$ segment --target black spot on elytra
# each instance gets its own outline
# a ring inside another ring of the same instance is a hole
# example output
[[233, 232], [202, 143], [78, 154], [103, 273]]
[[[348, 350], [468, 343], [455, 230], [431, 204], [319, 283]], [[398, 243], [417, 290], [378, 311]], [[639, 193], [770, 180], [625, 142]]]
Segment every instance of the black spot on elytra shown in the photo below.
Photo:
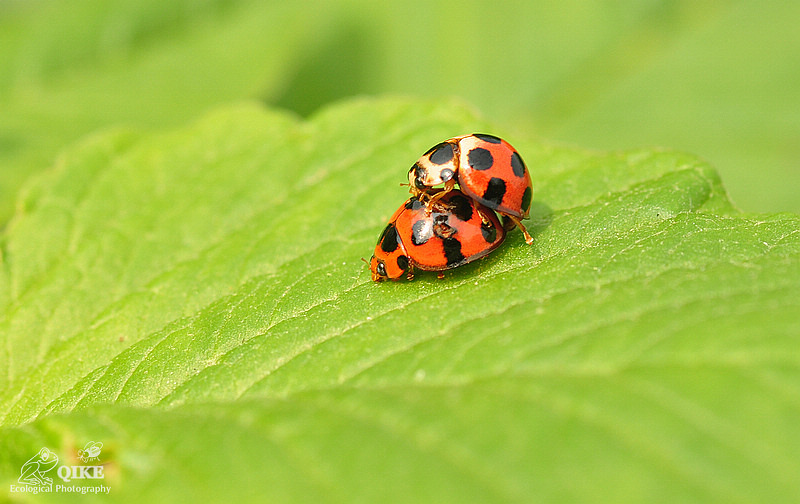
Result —
[[379, 239], [379, 243], [383, 251], [387, 253], [391, 253], [395, 251], [399, 246], [399, 242], [396, 228], [393, 224], [389, 224], [384, 230], [381, 235]]
[[451, 237], [442, 239], [444, 251], [447, 261], [447, 266], [453, 266], [464, 261], [465, 258], [461, 251], [461, 242], [457, 239]]
[[406, 271], [408, 267], [409, 263], [408, 259], [405, 255], [401, 255], [397, 257], [397, 261], [396, 261], [398, 266], [402, 271]]
[[440, 170], [440, 177], [443, 182], [447, 182], [453, 178], [454, 174], [453, 170], [447, 168]]
[[486, 170], [492, 167], [493, 163], [493, 158], [491, 153], [486, 149], [478, 147], [471, 150], [468, 154], [468, 163], [470, 167], [476, 170]]
[[518, 177], [523, 177], [525, 173], [526, 169], [525, 163], [523, 161], [520, 155], [516, 152], [514, 152], [511, 157], [511, 166], [514, 174]]
[[438, 165], [446, 164], [452, 160], [454, 156], [453, 145], [445, 142], [439, 144], [433, 148], [429, 158], [432, 163]]
[[501, 139], [495, 136], [486, 134], [474, 134], [472, 135], [480, 139], [489, 143], [498, 144], [501, 142]]
[[414, 196], [407, 200], [404, 206], [405, 209], [415, 211], [419, 210], [425, 206], [422, 202], [419, 201], [418, 197]]
[[523, 215], [529, 211], [532, 197], [532, 192], [531, 187], [527, 187], [524, 192], [522, 198], [521, 204], [521, 208]]
[[487, 243], [492, 243], [496, 240], [497, 236], [497, 229], [491, 221], [485, 221], [487, 222], [482, 222], [481, 227], [482, 236]]
[[457, 217], [460, 221], [469, 221], [472, 217], [473, 207], [468, 198], [462, 195], [455, 195], [449, 199], [449, 204], [451, 207], [451, 213]]
[[412, 226], [412, 243], [417, 246], [422, 245], [428, 241], [433, 235], [433, 227], [431, 221], [426, 219], [418, 219]]
[[483, 199], [498, 207], [502, 201], [506, 191], [506, 187], [505, 183], [502, 179], [492, 176], [483, 195]]

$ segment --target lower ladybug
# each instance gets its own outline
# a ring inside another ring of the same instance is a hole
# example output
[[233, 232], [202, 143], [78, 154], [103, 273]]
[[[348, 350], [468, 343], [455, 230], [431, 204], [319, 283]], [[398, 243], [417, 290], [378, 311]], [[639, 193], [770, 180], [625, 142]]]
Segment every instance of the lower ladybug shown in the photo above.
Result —
[[405, 275], [408, 280], [413, 280], [414, 270], [441, 271], [454, 268], [485, 256], [499, 246], [505, 238], [505, 230], [494, 211], [468, 197], [459, 190], [453, 190], [443, 194], [435, 191], [437, 200], [429, 205], [429, 197], [425, 195], [411, 197], [392, 216], [389, 223], [380, 235], [374, 254], [369, 262], [373, 280], [377, 282], [389, 279], [396, 280]]
[[488, 134], [472, 134], [452, 138], [433, 146], [410, 168], [408, 176], [412, 195], [429, 192], [433, 186], [444, 185], [444, 191], [431, 198], [432, 203], [443, 194], [452, 190], [457, 182], [461, 191], [478, 202], [507, 217], [512, 228], [514, 224], [520, 228], [528, 244], [532, 244], [533, 239], [520, 221], [528, 217], [532, 196], [532, 183], [526, 166], [516, 149], [503, 139]]

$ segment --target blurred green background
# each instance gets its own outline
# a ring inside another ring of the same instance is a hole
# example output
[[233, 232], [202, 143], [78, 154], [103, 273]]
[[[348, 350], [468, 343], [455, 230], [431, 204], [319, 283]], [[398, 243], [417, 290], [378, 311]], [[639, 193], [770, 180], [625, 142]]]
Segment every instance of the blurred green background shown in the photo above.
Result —
[[556, 0], [479, 2], [474, 0], [379, 2], [372, 0], [315, 1], [125, 0], [0, 0], [0, 225], [10, 217], [18, 191], [28, 177], [51, 166], [60, 148], [97, 129], [116, 125], [164, 128], [177, 126], [215, 106], [241, 100], [259, 100], [268, 105], [291, 109], [304, 117], [332, 101], [363, 94], [401, 94], [425, 97], [457, 97], [475, 106], [486, 118], [518, 135], [534, 135], [587, 148], [612, 149], [657, 146], [694, 152], [718, 168], [734, 202], [744, 211], [800, 211], [800, 7], [799, 1], [711, 0]]

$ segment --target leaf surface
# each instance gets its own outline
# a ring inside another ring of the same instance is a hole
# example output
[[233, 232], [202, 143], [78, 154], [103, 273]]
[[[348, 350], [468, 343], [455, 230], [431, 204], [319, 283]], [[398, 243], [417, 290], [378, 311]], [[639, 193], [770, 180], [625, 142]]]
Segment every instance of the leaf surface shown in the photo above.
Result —
[[[325, 108], [307, 121], [252, 105], [222, 108], [192, 125], [169, 132], [116, 130], [94, 135], [62, 153], [56, 166], [29, 186], [3, 240], [0, 310], [0, 472], [3, 484], [16, 482], [21, 464], [46, 445], [67, 461], [89, 440], [103, 441], [108, 485], [116, 500], [367, 501], [419, 501], [788, 502], [800, 497], [797, 418], [799, 405], [800, 218], [794, 215], [742, 215], [733, 210], [714, 170], [690, 155], [654, 150], [602, 153], [558, 147], [496, 129], [459, 104], [398, 99], [362, 99]], [[488, 258], [449, 272], [443, 281], [422, 272], [414, 282], [374, 284], [360, 258], [369, 256], [387, 219], [408, 195], [400, 185], [417, 156], [442, 139], [472, 131], [499, 133], [520, 149], [536, 186], [530, 228], [536, 243], [528, 247], [516, 231]]]

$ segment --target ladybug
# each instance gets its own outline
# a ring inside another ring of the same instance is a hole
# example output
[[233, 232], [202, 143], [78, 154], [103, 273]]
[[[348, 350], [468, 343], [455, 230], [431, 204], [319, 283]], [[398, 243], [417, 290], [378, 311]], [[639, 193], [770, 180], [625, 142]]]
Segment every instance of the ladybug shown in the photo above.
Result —
[[454, 268], [485, 256], [499, 246], [505, 238], [505, 230], [494, 211], [468, 197], [459, 190], [452, 190], [446, 193], [436, 191], [437, 200], [429, 205], [430, 197], [423, 194], [411, 197], [392, 215], [389, 223], [380, 235], [375, 251], [369, 262], [373, 280], [377, 282], [389, 279], [396, 280], [405, 275], [408, 280], [413, 280], [414, 270], [441, 271]]
[[534, 241], [520, 220], [528, 218], [532, 196], [532, 183], [526, 166], [516, 149], [507, 142], [495, 136], [484, 134], [472, 134], [452, 138], [433, 146], [409, 169], [410, 192], [414, 195], [429, 191], [432, 187], [444, 184], [444, 190], [431, 198], [431, 204], [454, 188], [457, 180], [461, 191], [481, 204], [494, 210], [508, 218], [507, 225], [519, 227], [529, 245]]

